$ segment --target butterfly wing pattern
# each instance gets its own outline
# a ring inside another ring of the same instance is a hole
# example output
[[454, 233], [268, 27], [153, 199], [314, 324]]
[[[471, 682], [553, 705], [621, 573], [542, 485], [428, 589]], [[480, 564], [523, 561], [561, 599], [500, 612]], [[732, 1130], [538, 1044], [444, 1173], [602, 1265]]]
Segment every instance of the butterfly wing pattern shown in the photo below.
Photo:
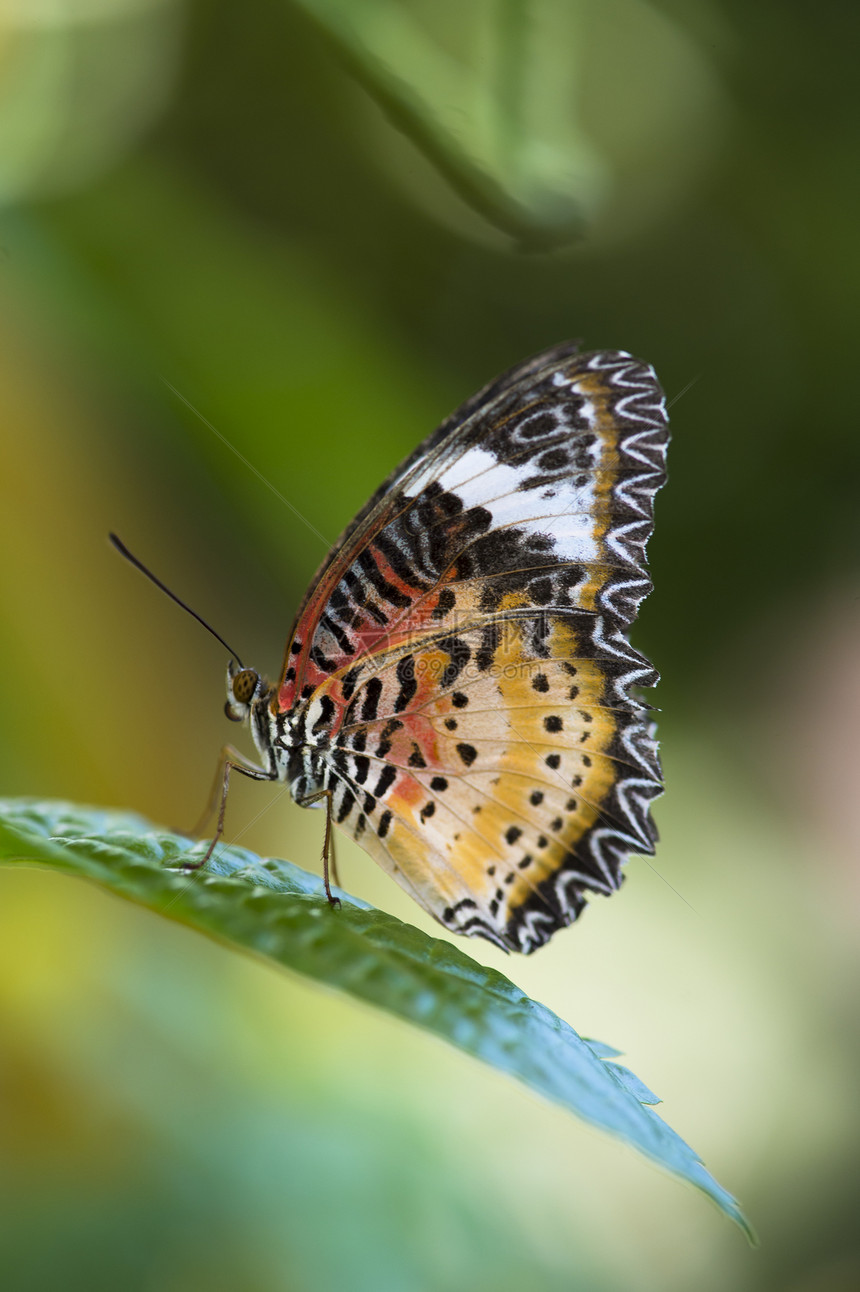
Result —
[[328, 555], [298, 613], [279, 682], [268, 701], [273, 740], [290, 751], [286, 774], [297, 802], [329, 789], [334, 820], [437, 919], [452, 931], [483, 937], [507, 949], [530, 953], [579, 916], [589, 892], [609, 894], [621, 885], [621, 864], [631, 852], [653, 853], [656, 836], [648, 805], [662, 790], [660, 765], [647, 707], [630, 690], [657, 683], [656, 670], [627, 642], [627, 630], [651, 585], [644, 562], [656, 491], [664, 482], [668, 426], [662, 393], [652, 368], [619, 350], [581, 354], [567, 343], [518, 366], [479, 393], [429, 437], [381, 487]]

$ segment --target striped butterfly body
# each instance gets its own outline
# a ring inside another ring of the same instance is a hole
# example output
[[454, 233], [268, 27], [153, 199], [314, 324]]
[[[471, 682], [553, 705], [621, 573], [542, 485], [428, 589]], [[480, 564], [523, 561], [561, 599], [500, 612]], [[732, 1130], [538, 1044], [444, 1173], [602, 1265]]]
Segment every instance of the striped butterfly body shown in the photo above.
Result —
[[648, 805], [662, 789], [659, 759], [646, 707], [630, 689], [657, 683], [655, 670], [627, 641], [627, 630], [651, 585], [644, 562], [655, 493], [664, 482], [668, 426], [662, 393], [651, 368], [620, 351], [581, 354], [571, 343], [546, 352], [506, 373], [460, 408], [388, 478], [330, 552], [299, 609], [278, 683], [270, 687], [252, 670], [228, 669], [228, 717], [249, 722], [264, 765], [260, 777], [285, 780], [298, 803], [326, 800], [333, 819], [445, 927], [528, 954], [578, 917], [589, 892], [609, 894], [621, 885], [621, 864], [631, 852], [653, 853], [656, 836]]

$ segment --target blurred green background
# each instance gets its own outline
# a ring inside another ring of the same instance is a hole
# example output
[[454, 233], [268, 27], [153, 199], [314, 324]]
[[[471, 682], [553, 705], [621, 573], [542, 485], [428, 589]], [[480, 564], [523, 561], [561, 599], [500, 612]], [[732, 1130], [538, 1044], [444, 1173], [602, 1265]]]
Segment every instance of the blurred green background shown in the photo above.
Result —
[[[294, 608], [326, 547], [378, 482], [454, 406], [506, 366], [566, 336], [631, 351], [653, 362], [674, 405], [669, 487], [658, 498], [652, 594], [633, 636], [662, 669], [660, 729], [668, 789], [656, 812], [663, 840], [653, 866], [633, 858], [624, 890], [532, 958], [512, 961], [475, 942], [466, 945], [588, 1034], [619, 1047], [720, 1181], [739, 1196], [763, 1240], [758, 1252], [695, 1192], [432, 1038], [232, 954], [164, 921], [53, 874], [0, 872], [0, 1258], [8, 1289], [260, 1290], [723, 1289], [840, 1292], [860, 1286], [858, 1063], [860, 632], [856, 318], [859, 210], [856, 4], [677, 0], [359, 0], [5, 0], [0, 10], [0, 301], [3, 791], [130, 806], [177, 827], [199, 814], [223, 740], [223, 652], [108, 549], [111, 527], [260, 668], [276, 672]], [[231, 839], [313, 868], [321, 846], [320, 817], [289, 806], [283, 789], [236, 784], [227, 817]], [[342, 880], [351, 891], [443, 936], [358, 849], [340, 848]], [[306, 526], [229, 446], [311, 522]]]

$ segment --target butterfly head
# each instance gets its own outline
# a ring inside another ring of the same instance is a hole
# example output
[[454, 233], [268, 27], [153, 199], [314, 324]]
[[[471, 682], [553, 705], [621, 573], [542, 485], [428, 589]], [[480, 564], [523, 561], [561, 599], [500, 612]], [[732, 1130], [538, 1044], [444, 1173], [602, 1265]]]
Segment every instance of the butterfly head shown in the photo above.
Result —
[[247, 721], [255, 701], [268, 690], [266, 682], [254, 669], [240, 667], [231, 659], [227, 671], [227, 699], [225, 705], [225, 713], [228, 719], [234, 722], [243, 722]]

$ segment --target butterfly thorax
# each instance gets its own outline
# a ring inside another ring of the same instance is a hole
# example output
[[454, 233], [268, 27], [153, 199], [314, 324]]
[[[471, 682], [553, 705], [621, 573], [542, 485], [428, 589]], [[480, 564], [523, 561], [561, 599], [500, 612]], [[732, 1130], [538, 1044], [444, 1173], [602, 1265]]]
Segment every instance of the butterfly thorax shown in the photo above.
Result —
[[330, 734], [328, 730], [313, 723], [314, 709], [313, 703], [304, 702], [285, 710], [278, 705], [276, 690], [272, 689], [258, 713], [253, 734], [262, 755], [269, 757], [271, 766], [278, 779], [286, 782], [295, 801], [302, 804], [329, 789], [332, 770], [330, 762]]

